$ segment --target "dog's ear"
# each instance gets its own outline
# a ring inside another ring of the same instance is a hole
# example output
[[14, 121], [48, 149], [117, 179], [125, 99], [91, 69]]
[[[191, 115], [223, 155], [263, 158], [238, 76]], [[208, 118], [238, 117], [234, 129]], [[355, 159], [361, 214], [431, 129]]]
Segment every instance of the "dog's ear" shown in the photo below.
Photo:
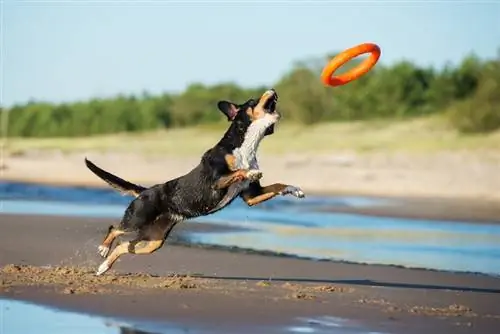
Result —
[[233, 121], [237, 114], [239, 109], [238, 108], [235, 104], [227, 101], [219, 101], [217, 105], [220, 111], [226, 115], [228, 119], [228, 121]]

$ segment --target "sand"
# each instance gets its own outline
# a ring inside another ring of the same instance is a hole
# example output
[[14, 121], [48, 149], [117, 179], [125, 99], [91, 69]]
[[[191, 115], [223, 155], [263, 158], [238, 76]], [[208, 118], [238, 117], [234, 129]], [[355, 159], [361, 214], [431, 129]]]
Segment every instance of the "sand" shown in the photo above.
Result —
[[[264, 175], [262, 183], [283, 182], [299, 186], [309, 193], [349, 194], [387, 196], [454, 198], [473, 200], [500, 202], [500, 154], [496, 152], [443, 151], [427, 154], [378, 152], [361, 154], [353, 152], [333, 152], [329, 154], [306, 154], [262, 155], [259, 161]], [[146, 185], [156, 184], [181, 175], [187, 172], [199, 162], [200, 156], [185, 157], [173, 156], [149, 156], [132, 153], [128, 154], [113, 152], [76, 152], [64, 154], [59, 151], [33, 151], [11, 156], [4, 161], [7, 168], [1, 171], [3, 180], [11, 180], [64, 185], [106, 186], [86, 168], [82, 159], [86, 156], [100, 166], [128, 180]]]
[[[0, 215], [0, 296], [31, 301], [98, 314], [154, 320], [194, 323], [220, 328], [239, 328], [243, 326], [278, 325], [298, 316], [320, 316], [327, 315], [358, 320], [373, 330], [397, 333], [497, 333], [500, 326], [500, 278], [478, 275], [407, 269], [387, 266], [365, 265], [314, 261], [240, 253], [168, 244], [151, 256], [127, 255], [117, 262], [112, 271], [101, 277], [95, 277], [93, 273], [100, 261], [96, 248], [110, 222], [105, 219], [10, 215]], [[176, 228], [170, 240], [174, 241], [193, 228], [199, 228], [199, 224], [187, 222]], [[210, 234], [210, 226], [203, 228]]]

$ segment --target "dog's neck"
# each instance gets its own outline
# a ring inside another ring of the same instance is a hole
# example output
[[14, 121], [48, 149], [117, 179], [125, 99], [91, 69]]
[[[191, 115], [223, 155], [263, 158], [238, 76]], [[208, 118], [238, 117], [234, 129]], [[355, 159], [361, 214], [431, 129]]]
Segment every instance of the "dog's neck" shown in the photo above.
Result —
[[258, 168], [257, 163], [257, 151], [260, 144], [265, 135], [265, 131], [270, 125], [274, 123], [270, 117], [264, 117], [251, 123], [244, 135], [243, 140], [240, 147], [236, 147], [233, 151], [233, 154], [236, 158], [236, 163], [238, 168]]

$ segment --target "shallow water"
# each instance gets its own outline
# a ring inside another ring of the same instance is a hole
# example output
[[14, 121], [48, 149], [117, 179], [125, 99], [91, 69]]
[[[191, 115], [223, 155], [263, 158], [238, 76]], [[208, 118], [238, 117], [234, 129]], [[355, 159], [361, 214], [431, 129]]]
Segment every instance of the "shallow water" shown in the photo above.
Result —
[[213, 333], [235, 333], [312, 333], [316, 334], [331, 333], [342, 333], [365, 334], [373, 333], [354, 321], [330, 316], [323, 316], [311, 318], [305, 318], [291, 319], [288, 323], [281, 326], [267, 327], [257, 325], [250, 327], [238, 327], [234, 325], [227, 328], [208, 326], [201, 324], [184, 324], [164, 322], [122, 320], [71, 312], [30, 303], [5, 299], [0, 299], [0, 334], [25, 334], [29, 333], [66, 334], [140, 334]]
[[[223, 226], [244, 227], [244, 231], [201, 233], [187, 233], [188, 240], [193, 243], [237, 247], [256, 250], [279, 252], [285, 254], [316, 259], [347, 261], [359, 263], [397, 265], [441, 270], [475, 272], [487, 274], [500, 275], [500, 224], [375, 217], [364, 215], [322, 212], [317, 209], [338, 206], [359, 207], [390, 204], [398, 205], [387, 200], [358, 197], [329, 197], [311, 196], [301, 200], [291, 197], [280, 197], [251, 208], [247, 207], [242, 201], [236, 201], [229, 207], [212, 215], [195, 219], [196, 222], [218, 224]], [[0, 212], [20, 214], [40, 214], [120, 218], [125, 207], [132, 198], [120, 196], [116, 191], [104, 189], [65, 188], [15, 183], [0, 183]]]

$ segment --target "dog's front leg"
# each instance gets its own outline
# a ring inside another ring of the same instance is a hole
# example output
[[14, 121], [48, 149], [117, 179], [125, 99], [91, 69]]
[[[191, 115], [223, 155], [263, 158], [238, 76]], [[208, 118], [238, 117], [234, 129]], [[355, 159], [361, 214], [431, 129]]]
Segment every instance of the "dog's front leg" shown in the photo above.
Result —
[[294, 186], [278, 183], [266, 186], [263, 187], [256, 183], [251, 186], [246, 192], [242, 193], [242, 196], [245, 202], [250, 206], [258, 204], [273, 198], [278, 195], [286, 195], [290, 194], [296, 197], [301, 198], [305, 197], [304, 192], [299, 188]]
[[215, 189], [223, 189], [228, 187], [233, 184], [244, 180], [248, 180], [252, 182], [258, 181], [262, 176], [262, 172], [257, 169], [246, 169], [238, 168], [237, 158], [231, 154], [227, 154], [224, 158], [227, 167], [231, 173], [220, 178], [219, 178], [214, 186]]
[[253, 182], [259, 180], [262, 176], [262, 172], [255, 170], [240, 169], [218, 179], [215, 185], [215, 189], [222, 189], [227, 188], [233, 184], [240, 181], [247, 180]]

